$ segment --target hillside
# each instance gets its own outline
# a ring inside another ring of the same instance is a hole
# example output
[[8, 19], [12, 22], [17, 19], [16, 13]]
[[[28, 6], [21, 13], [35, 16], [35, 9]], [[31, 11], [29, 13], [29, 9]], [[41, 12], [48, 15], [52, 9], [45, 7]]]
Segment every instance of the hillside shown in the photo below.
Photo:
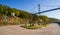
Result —
[[12, 14], [10, 13], [15, 13], [15, 16], [22, 18], [28, 18], [32, 15], [31, 14], [27, 12], [22, 10], [18, 10], [14, 8], [11, 8], [11, 7], [0, 4], [0, 13], [1, 15], [5, 15], [10, 16]]
[[[4, 24], [6, 21], [7, 19], [8, 21], [8, 23], [13, 24], [11, 23], [15, 24], [18, 23], [18, 24], [26, 22], [30, 17], [31, 19], [31, 14], [27, 12], [22, 10], [18, 10], [14, 8], [11, 8], [11, 7], [0, 4], [0, 25]], [[16, 13], [14, 14], [15, 16], [12, 15], [12, 13]], [[5, 22], [4, 23], [4, 21], [5, 21]]]
[[31, 18], [33, 23], [34, 21], [36, 21], [34, 22], [39, 21], [39, 23], [41, 18], [43, 22], [54, 21], [60, 21], [59, 19], [51, 18], [50, 18], [46, 16], [42, 16], [36, 15], [34, 14], [33, 20], [32, 18], [32, 14], [25, 11], [16, 9], [17, 8], [12, 8], [8, 6], [0, 4], [0, 25], [5, 24], [3, 23], [15, 24], [20, 24], [27, 23], [31, 22]]
[[56, 18], [49, 18], [50, 22], [60, 22], [60, 20]]

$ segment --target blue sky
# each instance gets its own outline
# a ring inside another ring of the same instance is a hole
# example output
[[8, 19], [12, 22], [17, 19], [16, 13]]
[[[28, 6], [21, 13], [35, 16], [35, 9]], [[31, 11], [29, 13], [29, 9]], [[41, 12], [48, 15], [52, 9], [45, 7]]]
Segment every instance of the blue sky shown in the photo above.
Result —
[[[43, 11], [55, 8], [60, 7], [60, 0], [0, 0], [0, 4], [3, 4], [9, 6], [13, 8], [24, 10], [31, 13], [34, 13], [38, 12], [38, 6], [37, 6], [39, 3], [41, 7], [41, 11]], [[42, 15], [47, 15], [49, 17], [59, 18], [60, 20], [60, 10], [57, 10], [49, 12], [45, 13], [42, 13]], [[33, 12], [33, 11], [34, 11], [35, 12]]]

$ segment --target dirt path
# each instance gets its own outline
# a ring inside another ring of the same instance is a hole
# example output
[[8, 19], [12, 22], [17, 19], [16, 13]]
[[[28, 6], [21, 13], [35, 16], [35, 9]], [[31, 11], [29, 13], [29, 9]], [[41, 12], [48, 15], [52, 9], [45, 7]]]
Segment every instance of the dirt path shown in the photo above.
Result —
[[34, 29], [30, 30], [32, 29], [26, 29], [19, 26], [21, 25], [15, 25], [5, 26], [1, 26], [0, 29], [0, 35], [60, 35], [60, 27], [56, 24], [51, 24], [46, 27], [41, 29]]

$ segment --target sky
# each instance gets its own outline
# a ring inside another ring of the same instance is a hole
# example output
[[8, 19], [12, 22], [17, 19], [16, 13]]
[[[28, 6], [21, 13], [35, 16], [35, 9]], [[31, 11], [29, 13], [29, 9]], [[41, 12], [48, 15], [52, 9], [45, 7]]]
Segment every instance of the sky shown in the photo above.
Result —
[[[30, 13], [37, 13], [38, 11], [38, 4], [40, 4], [40, 11], [43, 11], [53, 9], [59, 7], [60, 7], [60, 0], [0, 0], [0, 4], [6, 5], [11, 7], [12, 8], [16, 8], [17, 9], [26, 11]], [[60, 10], [54, 10], [56, 11], [45, 12], [47, 13], [43, 13], [40, 15], [45, 15], [49, 17], [56, 18], [60, 19]]]

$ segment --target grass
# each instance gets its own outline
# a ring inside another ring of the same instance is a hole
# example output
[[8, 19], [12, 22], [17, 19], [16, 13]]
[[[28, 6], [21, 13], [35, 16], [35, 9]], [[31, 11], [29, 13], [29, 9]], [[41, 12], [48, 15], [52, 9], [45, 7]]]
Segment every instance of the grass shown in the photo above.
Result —
[[29, 25], [25, 26], [25, 28], [30, 29], [37, 29], [39, 27], [37, 26], [32, 26]]
[[47, 26], [48, 25], [50, 24], [44, 24], [38, 25], [30, 26], [30, 24], [25, 24], [25, 26], [24, 27], [28, 29], [39, 29]]

